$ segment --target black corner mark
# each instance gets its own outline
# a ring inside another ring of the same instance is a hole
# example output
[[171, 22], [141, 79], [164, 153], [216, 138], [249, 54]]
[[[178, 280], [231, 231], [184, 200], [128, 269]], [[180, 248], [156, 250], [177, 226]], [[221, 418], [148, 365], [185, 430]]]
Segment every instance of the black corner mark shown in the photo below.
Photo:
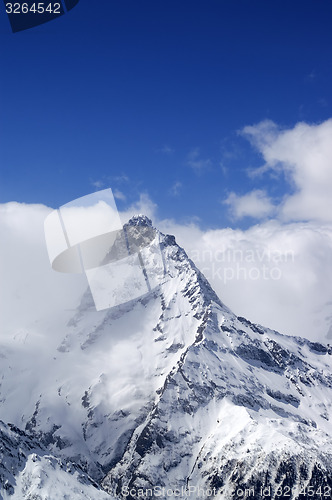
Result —
[[9, 19], [13, 33], [29, 29], [48, 22], [61, 16], [76, 6], [79, 2], [79, 0], [47, 0], [43, 1], [23, 0], [16, 1], [14, 0], [4, 0], [5, 9]]
[[75, 7], [79, 2], [81, 0], [64, 0], [65, 5], [67, 10], [68, 11]]

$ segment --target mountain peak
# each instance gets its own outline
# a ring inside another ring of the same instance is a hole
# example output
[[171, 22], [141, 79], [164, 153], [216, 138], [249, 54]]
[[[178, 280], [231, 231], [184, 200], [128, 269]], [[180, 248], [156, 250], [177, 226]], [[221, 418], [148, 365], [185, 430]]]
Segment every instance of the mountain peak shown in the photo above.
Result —
[[133, 226], [145, 226], [152, 227], [152, 222], [150, 218], [143, 214], [138, 214], [133, 216], [132, 216], [126, 225]]

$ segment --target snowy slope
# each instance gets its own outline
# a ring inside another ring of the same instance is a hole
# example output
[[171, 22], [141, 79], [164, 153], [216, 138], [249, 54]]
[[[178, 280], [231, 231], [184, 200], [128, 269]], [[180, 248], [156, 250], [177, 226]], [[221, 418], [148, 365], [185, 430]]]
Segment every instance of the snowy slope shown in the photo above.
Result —
[[111, 496], [100, 490], [99, 486], [76, 465], [70, 462], [66, 463], [48, 454], [46, 449], [42, 448], [37, 442], [29, 437], [24, 432], [13, 426], [7, 426], [0, 421], [0, 498], [4, 500], [9, 499], [15, 500], [30, 499], [46, 500], [53, 498], [72, 500], [112, 500]]
[[[230, 498], [230, 492], [241, 485], [256, 486], [257, 494], [259, 481], [264, 482], [267, 472], [274, 490], [291, 480], [291, 486], [301, 485], [304, 481], [307, 486], [316, 481], [315, 463], [323, 470], [321, 485], [332, 486], [331, 461], [331, 410], [332, 394], [331, 357], [323, 346], [310, 344], [299, 339], [288, 338], [230, 316], [215, 305], [211, 309], [204, 331], [198, 333], [196, 343], [189, 348], [169, 377], [154, 408], [145, 423], [134, 435], [123, 459], [109, 474], [104, 484], [110, 491], [119, 492], [124, 487], [150, 487], [156, 483], [171, 488], [198, 486], [206, 489], [220, 486], [220, 498]], [[292, 470], [288, 461], [294, 464], [294, 478], [285, 477], [278, 469]]]
[[[329, 347], [299, 338], [288, 337], [235, 316], [218, 298], [206, 280], [171, 236], [160, 235], [157, 230], [147, 252], [147, 258], [153, 259], [160, 241], [167, 274], [156, 268], [159, 287], [138, 299], [108, 310], [96, 312], [90, 293], [86, 292], [77, 310], [64, 318], [40, 322], [46, 333], [29, 331], [14, 342], [3, 346], [0, 360], [2, 377], [0, 392], [2, 420], [13, 423], [35, 438], [57, 460], [74, 462], [114, 496], [121, 497], [124, 488], [164, 486], [171, 489], [196, 487], [215, 488], [215, 498], [234, 498], [233, 491], [242, 485], [254, 485], [256, 498], [260, 498], [259, 488], [266, 483], [274, 487], [299, 486], [332, 487], [331, 456], [332, 353]], [[129, 222], [127, 229], [151, 227], [151, 221], [140, 215]], [[35, 468], [28, 460], [29, 478]], [[48, 474], [62, 480], [57, 472]], [[43, 458], [41, 467], [49, 467]]]

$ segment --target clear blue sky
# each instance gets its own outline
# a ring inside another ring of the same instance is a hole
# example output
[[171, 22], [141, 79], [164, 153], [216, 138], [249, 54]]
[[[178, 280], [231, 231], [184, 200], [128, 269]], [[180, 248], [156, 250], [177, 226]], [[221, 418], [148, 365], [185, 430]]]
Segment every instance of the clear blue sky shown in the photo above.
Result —
[[[143, 191], [157, 203], [160, 217], [173, 217], [179, 220], [197, 215], [205, 225], [213, 227], [229, 224], [222, 201], [231, 190], [244, 193], [254, 187], [246, 174], [246, 168], [261, 165], [261, 160], [237, 131], [267, 118], [282, 126], [290, 127], [302, 120], [310, 123], [323, 121], [332, 116], [332, 0], [167, 0], [81, 0], [77, 6], [61, 18], [36, 28], [12, 35], [3, 4], [0, 11], [0, 89], [0, 202], [15, 201], [47, 204], [54, 207], [91, 192], [98, 186], [121, 191], [127, 200], [117, 200], [120, 209], [136, 200]], [[275, 195], [282, 195], [286, 188], [281, 178], [272, 185]], [[268, 180], [261, 178], [254, 186], [262, 189]]]

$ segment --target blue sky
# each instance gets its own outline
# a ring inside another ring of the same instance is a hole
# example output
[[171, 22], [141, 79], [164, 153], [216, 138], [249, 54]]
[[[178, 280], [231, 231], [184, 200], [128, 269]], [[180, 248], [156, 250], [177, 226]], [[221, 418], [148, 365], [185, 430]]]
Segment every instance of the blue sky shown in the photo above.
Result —
[[248, 192], [267, 193], [276, 203], [294, 188], [284, 175], [248, 176], [248, 169], [261, 166], [264, 162], [257, 149], [239, 131], [268, 119], [283, 128], [291, 129], [300, 121], [312, 124], [324, 122], [332, 116], [331, 90], [332, 86], [332, 2], [328, 0], [297, 1], [227, 0], [192, 1], [80, 0], [79, 4], [65, 16], [37, 28], [12, 34], [3, 6], [0, 12], [1, 53], [0, 58], [0, 203], [11, 201], [46, 204], [55, 207], [100, 188], [111, 187], [118, 195], [117, 204], [122, 211], [145, 193], [157, 204], [159, 218], [173, 218], [179, 221], [198, 220], [203, 227], [245, 226], [253, 222], [252, 218], [231, 218], [226, 200], [232, 192], [240, 196]]

